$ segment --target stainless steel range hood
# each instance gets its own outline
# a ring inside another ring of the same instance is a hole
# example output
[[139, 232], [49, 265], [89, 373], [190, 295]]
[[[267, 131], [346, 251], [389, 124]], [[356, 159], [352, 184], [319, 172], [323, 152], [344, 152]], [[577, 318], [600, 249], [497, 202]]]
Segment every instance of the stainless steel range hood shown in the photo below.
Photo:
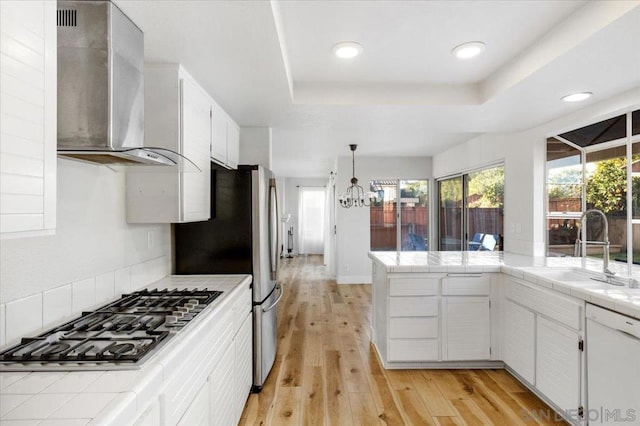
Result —
[[78, 160], [100, 164], [133, 165], [175, 165], [180, 162], [180, 155], [171, 151], [144, 147], [144, 39], [141, 31], [119, 8], [109, 1], [57, 1], [58, 82], [57, 95], [58, 104], [57, 139], [58, 155]]

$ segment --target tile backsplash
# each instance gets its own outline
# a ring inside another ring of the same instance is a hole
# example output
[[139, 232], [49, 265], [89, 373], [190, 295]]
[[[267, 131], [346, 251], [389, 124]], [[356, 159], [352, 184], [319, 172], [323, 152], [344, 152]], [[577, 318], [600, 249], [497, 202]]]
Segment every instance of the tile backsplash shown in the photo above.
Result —
[[37, 335], [44, 330], [71, 319], [84, 311], [93, 309], [125, 294], [136, 290], [164, 277], [169, 273], [170, 267], [166, 256], [160, 257], [64, 285], [39, 293], [5, 303], [0, 305], [0, 348], [18, 343], [21, 337]]

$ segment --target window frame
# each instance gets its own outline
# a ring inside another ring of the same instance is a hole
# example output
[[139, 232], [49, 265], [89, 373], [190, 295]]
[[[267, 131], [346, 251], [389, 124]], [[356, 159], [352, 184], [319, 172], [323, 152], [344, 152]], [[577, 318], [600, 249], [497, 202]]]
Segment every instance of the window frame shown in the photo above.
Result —
[[[429, 239], [431, 235], [431, 220], [432, 212], [430, 208], [432, 204], [432, 179], [428, 178], [369, 178], [369, 184], [371, 188], [372, 183], [378, 181], [394, 181], [396, 190], [396, 198], [395, 202], [396, 206], [396, 220], [395, 224], [396, 228], [396, 251], [401, 252], [402, 251], [402, 233], [401, 210], [401, 181], [423, 181], [426, 183], [427, 191], [427, 238]], [[370, 234], [369, 250], [376, 251], [371, 246], [371, 223], [369, 223], [369, 236]], [[427, 246], [427, 251], [430, 251], [430, 242]]]
[[[612, 114], [609, 118], [624, 115], [626, 120], [626, 135], [622, 138], [588, 146], [582, 147], [560, 136], [570, 131], [559, 132], [548, 136], [545, 143], [545, 169], [544, 178], [545, 232], [544, 238], [545, 246], [545, 255], [549, 257], [549, 243], [548, 220], [553, 219], [575, 219], [579, 220], [582, 214], [587, 208], [587, 199], [586, 195], [587, 189], [587, 154], [625, 146], [627, 163], [626, 170], [626, 183], [627, 195], [626, 204], [627, 262], [628, 273], [631, 277], [633, 266], [633, 224], [640, 224], [640, 219], [633, 219], [632, 172], [633, 143], [640, 143], [640, 134], [632, 135], [633, 113], [638, 109], [634, 107], [629, 110]], [[581, 212], [549, 212], [549, 166], [547, 145], [551, 137], [572, 147], [580, 152], [581, 170]], [[582, 253], [586, 253], [586, 242], [582, 241]], [[581, 256], [585, 268], [586, 256]], [[604, 118], [590, 124], [608, 119]]]
[[[440, 182], [456, 178], [462, 178], [462, 209], [461, 232], [462, 238], [460, 250], [464, 251], [468, 251], [469, 247], [469, 228], [468, 211], [469, 207], [468, 202], [468, 191], [469, 175], [491, 169], [502, 167], [504, 171], [504, 191], [506, 191], [507, 184], [506, 179], [506, 165], [504, 160], [484, 165], [480, 167], [468, 169], [460, 172], [434, 179], [436, 188], [435, 193], [436, 207], [435, 211], [437, 228], [437, 232], [438, 250], [442, 250], [442, 233], [440, 215], [441, 208], [440, 187]], [[499, 241], [499, 251], [504, 251], [504, 223], [503, 221], [501, 233], [499, 235], [501, 241]], [[503, 192], [502, 213], [503, 217], [505, 216], [506, 206]]]

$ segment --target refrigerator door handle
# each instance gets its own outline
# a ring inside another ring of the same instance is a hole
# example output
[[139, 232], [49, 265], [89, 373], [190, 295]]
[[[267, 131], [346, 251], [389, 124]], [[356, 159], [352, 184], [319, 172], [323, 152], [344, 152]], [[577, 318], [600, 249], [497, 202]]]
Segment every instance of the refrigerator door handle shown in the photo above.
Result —
[[268, 221], [269, 225], [269, 239], [270, 261], [270, 270], [271, 280], [277, 280], [278, 265], [279, 229], [279, 224], [278, 203], [277, 194], [276, 179], [270, 177], [269, 182], [269, 217]]
[[280, 293], [276, 300], [275, 299], [274, 303], [267, 307], [261, 309], [265, 313], [275, 308], [278, 304], [282, 298], [284, 293], [283, 285], [279, 284], [277, 284], [276, 289], [280, 291]]

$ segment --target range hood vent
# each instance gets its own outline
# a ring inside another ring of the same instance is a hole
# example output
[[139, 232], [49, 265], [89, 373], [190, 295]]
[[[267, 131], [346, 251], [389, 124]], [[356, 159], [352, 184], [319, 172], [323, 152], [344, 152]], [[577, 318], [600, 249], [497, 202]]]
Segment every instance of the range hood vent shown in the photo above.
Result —
[[188, 159], [172, 151], [144, 146], [144, 40], [142, 31], [116, 6], [111, 1], [59, 0], [57, 4], [58, 76], [57, 98], [58, 102], [57, 141], [58, 156], [103, 165], [134, 165], [195, 166]]
[[77, 20], [77, 15], [76, 10], [70, 9], [64, 10], [57, 10], [57, 27], [75, 27]]

